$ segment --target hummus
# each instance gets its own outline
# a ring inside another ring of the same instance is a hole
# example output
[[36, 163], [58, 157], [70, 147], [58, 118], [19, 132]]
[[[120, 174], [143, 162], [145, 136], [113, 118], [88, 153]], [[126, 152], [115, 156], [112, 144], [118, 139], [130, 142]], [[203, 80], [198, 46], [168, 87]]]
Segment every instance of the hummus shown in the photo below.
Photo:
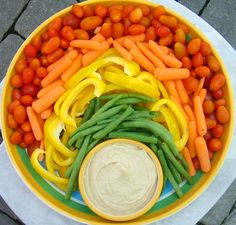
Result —
[[147, 205], [155, 193], [157, 182], [157, 173], [155, 165], [152, 159], [146, 151], [135, 145], [126, 143], [114, 143], [104, 147], [94, 154], [87, 166], [85, 171], [84, 182], [84, 186], [87, 197], [95, 208], [100, 211], [111, 216], [127, 216], [139, 211]]

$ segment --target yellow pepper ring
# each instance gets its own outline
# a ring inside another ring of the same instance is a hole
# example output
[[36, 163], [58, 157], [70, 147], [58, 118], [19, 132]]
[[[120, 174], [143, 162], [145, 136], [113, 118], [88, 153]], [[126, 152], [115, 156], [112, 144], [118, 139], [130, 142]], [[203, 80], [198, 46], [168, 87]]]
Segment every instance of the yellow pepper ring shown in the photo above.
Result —
[[73, 163], [74, 159], [71, 157], [66, 158], [68, 159], [63, 159], [55, 149], [53, 149], [52, 156], [53, 161], [58, 165], [62, 167], [67, 167], [71, 165]]

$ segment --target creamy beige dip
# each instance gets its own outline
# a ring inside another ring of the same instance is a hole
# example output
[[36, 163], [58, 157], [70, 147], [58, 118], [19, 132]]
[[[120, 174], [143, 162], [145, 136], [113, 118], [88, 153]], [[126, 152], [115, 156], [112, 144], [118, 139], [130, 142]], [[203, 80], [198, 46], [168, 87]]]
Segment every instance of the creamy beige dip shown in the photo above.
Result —
[[142, 149], [135, 145], [124, 143], [115, 143], [106, 146], [96, 153], [94, 155], [91, 159], [85, 171], [84, 182], [86, 194], [92, 205], [98, 210], [111, 216], [127, 216], [137, 212], [147, 205], [155, 193], [158, 178], [155, 165], [151, 157]]

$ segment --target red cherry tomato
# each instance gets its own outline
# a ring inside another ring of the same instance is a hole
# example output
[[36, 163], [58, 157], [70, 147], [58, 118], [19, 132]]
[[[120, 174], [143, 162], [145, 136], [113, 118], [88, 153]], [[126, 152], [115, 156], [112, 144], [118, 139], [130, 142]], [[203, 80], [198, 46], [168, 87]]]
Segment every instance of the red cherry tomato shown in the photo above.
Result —
[[37, 49], [32, 45], [27, 45], [24, 50], [24, 52], [26, 55], [27, 56], [33, 58], [35, 58], [37, 54]]
[[223, 135], [224, 129], [223, 125], [219, 124], [217, 124], [211, 131], [212, 135], [216, 138], [219, 138]]
[[36, 97], [38, 91], [38, 87], [34, 84], [30, 83], [32, 84], [27, 84], [22, 87], [22, 91], [23, 95], [29, 95], [33, 97], [33, 98]]

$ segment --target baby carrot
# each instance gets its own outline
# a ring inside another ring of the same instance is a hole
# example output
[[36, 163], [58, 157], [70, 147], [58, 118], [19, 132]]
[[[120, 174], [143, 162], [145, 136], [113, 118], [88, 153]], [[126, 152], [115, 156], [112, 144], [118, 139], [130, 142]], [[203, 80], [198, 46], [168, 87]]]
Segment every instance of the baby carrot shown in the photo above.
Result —
[[200, 80], [198, 87], [194, 94], [194, 96], [195, 96], [199, 95], [199, 93], [203, 87], [204, 86], [205, 78], [206, 77], [202, 77]]
[[37, 97], [39, 98], [43, 96], [44, 94], [53, 89], [56, 87], [61, 86], [63, 86], [63, 81], [59, 79], [55, 81], [43, 88], [38, 92]]
[[184, 149], [182, 151], [183, 156], [188, 165], [189, 169], [189, 174], [190, 176], [194, 176], [196, 173], [196, 171], [193, 164], [192, 158], [190, 156], [189, 149], [186, 147], [184, 147]]
[[207, 145], [204, 138], [200, 136], [198, 136], [195, 140], [195, 146], [197, 154], [200, 164], [201, 170], [206, 173], [210, 171], [211, 167]]
[[58, 65], [50, 72], [48, 74], [41, 82], [41, 85], [44, 87], [48, 85], [58, 78], [58, 77], [70, 67], [72, 63], [72, 61], [69, 57], [65, 57], [60, 63], [60, 64]]
[[184, 105], [184, 110], [188, 117], [190, 121], [195, 121], [194, 113], [193, 112], [189, 104], [185, 104], [187, 105]]
[[133, 47], [135, 48], [132, 48], [129, 52], [132, 56], [135, 61], [141, 66], [148, 71], [152, 73], [154, 72], [155, 68], [153, 64], [147, 59], [137, 47]]
[[62, 72], [61, 79], [65, 82], [78, 71], [82, 64], [82, 54], [79, 54], [74, 60], [72, 63], [72, 64], [63, 74]]
[[113, 42], [113, 38], [111, 37], [107, 38], [106, 40], [109, 45], [110, 46], [111, 46]]
[[114, 40], [113, 43], [114, 48], [116, 49], [123, 58], [129, 61], [132, 61], [133, 58], [127, 50], [121, 46], [118, 42]]
[[[97, 34], [90, 39], [90, 40], [100, 42], [100, 43], [104, 41], [105, 41], [105, 37], [99, 33]], [[81, 51], [83, 54], [87, 53], [89, 50], [85, 48], [82, 48]]]
[[160, 46], [159, 45], [160, 49], [162, 49], [163, 52], [167, 54], [169, 54], [171, 52], [169, 48], [165, 46]]
[[176, 80], [175, 83], [177, 92], [180, 98], [181, 103], [183, 104], [187, 104], [189, 100], [189, 98], [186, 90], [183, 84], [183, 81], [181, 80]]
[[101, 43], [101, 49], [97, 51], [92, 51], [92, 50], [88, 52], [82, 56], [82, 62], [83, 66], [87, 66], [88, 65], [101, 55], [108, 49], [109, 49], [109, 44], [105, 41]]
[[194, 112], [196, 120], [198, 133], [200, 136], [204, 136], [206, 134], [207, 130], [207, 128], [204, 114], [202, 105], [201, 100], [199, 96], [195, 96], [193, 100], [194, 108]]
[[164, 81], [163, 83], [169, 94], [169, 95], [173, 96], [180, 104], [180, 99], [176, 89], [175, 86], [175, 82], [173, 81]]
[[146, 48], [144, 44], [143, 46], [143, 43], [138, 42], [136, 43], [141, 52], [157, 67], [160, 68], [164, 68], [166, 67], [162, 61], [154, 54], [153, 55], [152, 50], [151, 52], [147, 46]]
[[124, 40], [123, 45], [126, 49], [131, 50], [133, 48], [137, 48], [136, 44], [135, 43], [135, 42], [131, 39], [128, 38]]
[[197, 136], [197, 126], [195, 121], [190, 121], [189, 124], [189, 132], [188, 147], [190, 154], [191, 158], [194, 158], [196, 156], [195, 145], [194, 143]]
[[59, 86], [58, 86], [44, 94], [43, 96], [34, 102], [32, 104], [33, 109], [38, 113], [41, 113], [49, 107], [58, 100], [61, 95], [65, 92], [65, 89], [63, 87]]
[[78, 53], [77, 50], [71, 50], [69, 51], [62, 57], [55, 62], [48, 66], [47, 68], [48, 72], [51, 72], [54, 68], [58, 66], [65, 57], [69, 57], [72, 61], [73, 60], [77, 57]]
[[116, 40], [119, 44], [123, 45], [125, 40], [128, 39], [129, 39], [135, 42], [142, 42], [144, 41], [146, 37], [145, 38], [145, 34], [140, 34], [138, 35], [129, 35], [118, 38]]
[[154, 74], [157, 79], [161, 81], [174, 80], [178, 80], [188, 78], [190, 75], [190, 71], [188, 69], [184, 68], [156, 68], [154, 72]]
[[203, 88], [203, 90], [202, 88], [199, 92], [199, 96], [201, 100], [202, 105], [204, 101], [207, 93], [207, 90]]
[[99, 50], [101, 47], [101, 43], [97, 41], [89, 40], [74, 40], [70, 42], [70, 46], [78, 48], [84, 48], [94, 50]]
[[174, 96], [170, 96], [170, 99], [176, 103], [176, 104], [179, 108], [188, 122], [189, 122], [189, 119], [184, 110], [181, 104]]
[[49, 118], [53, 111], [53, 107], [52, 106], [42, 112], [40, 115], [40, 116], [42, 119], [46, 119]]
[[31, 106], [28, 106], [26, 110], [28, 118], [32, 128], [33, 133], [35, 137], [35, 139], [39, 141], [43, 139], [43, 131], [40, 125], [37, 117], [36, 114]]
[[149, 47], [151, 50], [163, 63], [172, 68], [180, 68], [182, 66], [182, 62], [177, 59], [176, 58], [165, 53], [159, 45], [155, 42], [151, 40], [149, 42]]

